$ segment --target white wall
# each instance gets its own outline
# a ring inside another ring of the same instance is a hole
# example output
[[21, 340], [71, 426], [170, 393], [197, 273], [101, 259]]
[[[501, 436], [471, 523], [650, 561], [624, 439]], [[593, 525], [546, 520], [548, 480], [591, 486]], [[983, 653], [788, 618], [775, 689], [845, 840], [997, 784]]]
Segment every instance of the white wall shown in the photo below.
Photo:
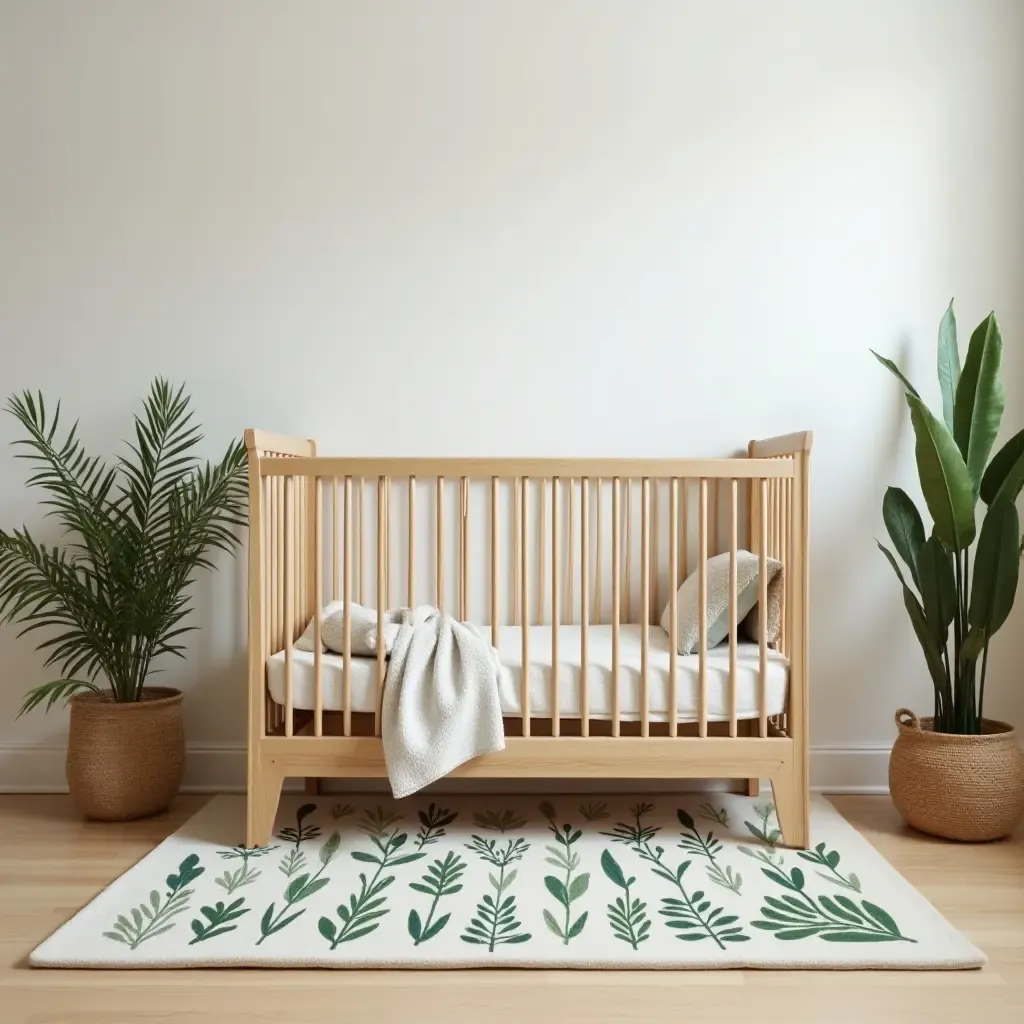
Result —
[[[1024, 74], [1018, 58], [1024, 9], [1012, 0], [882, 0], [858, 3], [562, 0], [391, 2], [1, 2], [0, 7], [0, 331], [3, 389], [39, 388], [82, 416], [83, 435], [97, 451], [113, 452], [154, 373], [189, 381], [214, 453], [247, 425], [316, 437], [324, 454], [712, 455], [729, 453], [752, 437], [813, 427], [813, 734], [815, 780], [826, 785], [882, 785], [896, 706], [930, 707], [927, 676], [892, 579], [873, 543], [885, 483], [912, 483], [912, 436], [896, 389], [867, 353], [869, 345], [896, 354], [933, 400], [936, 321], [952, 294], [966, 329], [995, 307], [1005, 334], [1010, 428], [1024, 421], [1022, 195]], [[167, 666], [166, 681], [187, 688], [192, 783], [237, 781], [243, 730], [244, 574], [241, 563], [199, 583], [201, 623], [187, 663]], [[0, 633], [0, 787], [59, 784], [65, 714], [12, 720], [25, 688], [49, 677], [31, 643]], [[989, 711], [1024, 722], [1020, 605], [996, 646]], [[47, 535], [21, 465], [5, 455], [0, 463], [0, 523], [27, 523]], [[13, 420], [1, 418], [0, 442], [15, 437]]]

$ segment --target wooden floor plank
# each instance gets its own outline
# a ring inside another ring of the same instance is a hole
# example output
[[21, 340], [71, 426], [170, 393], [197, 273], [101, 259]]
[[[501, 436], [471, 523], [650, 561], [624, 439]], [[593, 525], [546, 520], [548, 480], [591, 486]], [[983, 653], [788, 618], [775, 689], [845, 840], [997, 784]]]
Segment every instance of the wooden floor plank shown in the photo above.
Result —
[[441, 971], [357, 972], [262, 970], [158, 971], [37, 971], [26, 967], [26, 956], [36, 944], [203, 805], [208, 796], [182, 796], [167, 815], [122, 825], [80, 821], [65, 796], [4, 796], [0, 798], [0, 1023], [5, 1024], [182, 1024], [186, 1022], [317, 1024], [342, 1020], [428, 1024], [555, 1022], [559, 1024], [712, 1020], [717, 1024], [756, 1021], [760, 1024], [931, 1022], [937, 1024], [977, 1020], [990, 1024], [1024, 1021], [1024, 833], [1004, 842], [974, 846], [943, 843], [908, 831], [886, 797], [835, 797], [836, 806], [900, 872], [991, 957], [988, 968], [971, 972], [813, 972], [733, 971], [711, 972]]

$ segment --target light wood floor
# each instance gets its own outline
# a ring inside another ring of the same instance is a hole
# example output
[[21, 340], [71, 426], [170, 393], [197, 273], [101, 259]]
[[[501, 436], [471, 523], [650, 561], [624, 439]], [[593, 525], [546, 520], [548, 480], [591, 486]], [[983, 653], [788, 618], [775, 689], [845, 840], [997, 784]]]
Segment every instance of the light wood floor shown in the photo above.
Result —
[[974, 972], [564, 972], [560, 971], [364, 972], [237, 970], [164, 972], [33, 971], [24, 964], [32, 947], [194, 812], [206, 797], [182, 797], [171, 813], [148, 821], [114, 825], [85, 823], [78, 819], [64, 796], [0, 797], [0, 1024], [178, 1024], [211, 1021], [221, 1024], [351, 1022], [421, 1024], [471, 1022], [478, 1024], [672, 1021], [841, 1024], [920, 1022], [1024, 1023], [1024, 834], [997, 844], [966, 846], [941, 843], [906, 831], [886, 797], [836, 797], [833, 801], [876, 847], [956, 925], [989, 954], [990, 966]]

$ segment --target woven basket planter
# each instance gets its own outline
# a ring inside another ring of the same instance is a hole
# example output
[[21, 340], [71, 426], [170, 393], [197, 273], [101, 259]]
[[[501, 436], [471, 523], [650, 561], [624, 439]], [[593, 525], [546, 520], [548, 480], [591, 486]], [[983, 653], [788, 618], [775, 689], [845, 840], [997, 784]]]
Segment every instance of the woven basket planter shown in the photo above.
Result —
[[1024, 816], [1024, 756], [1013, 728], [1006, 723], [985, 719], [981, 735], [964, 735], [933, 732], [933, 718], [920, 718], [905, 708], [895, 713], [899, 732], [889, 760], [889, 787], [894, 804], [910, 825], [924, 832], [944, 838], [963, 841], [988, 841], [1008, 836]]
[[145, 687], [138, 703], [118, 703], [97, 694], [79, 694], [72, 698], [66, 770], [70, 793], [76, 805], [89, 819], [120, 821], [149, 816], [166, 809], [180, 788], [185, 763], [185, 740], [181, 692], [172, 688]]

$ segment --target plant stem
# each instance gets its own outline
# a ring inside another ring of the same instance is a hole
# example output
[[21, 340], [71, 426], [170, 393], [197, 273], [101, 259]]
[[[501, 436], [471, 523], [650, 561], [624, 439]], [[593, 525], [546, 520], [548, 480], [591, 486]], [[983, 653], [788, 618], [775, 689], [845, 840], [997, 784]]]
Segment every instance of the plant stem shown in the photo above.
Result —
[[492, 926], [489, 947], [489, 952], [493, 953], [496, 941], [499, 911], [504, 885], [505, 864], [501, 864], [499, 870], [499, 875], [497, 892], [495, 898], [495, 910], [492, 921]]
[[423, 936], [427, 934], [432, 921], [433, 916], [440, 898], [440, 891], [435, 895], [429, 911], [423, 926], [420, 939], [415, 939], [414, 946], [418, 946], [423, 940]]
[[988, 654], [989, 646], [988, 642], [986, 641], [983, 652], [979, 693], [976, 720], [976, 732], [980, 735], [982, 731], [983, 713], [983, 707]]

